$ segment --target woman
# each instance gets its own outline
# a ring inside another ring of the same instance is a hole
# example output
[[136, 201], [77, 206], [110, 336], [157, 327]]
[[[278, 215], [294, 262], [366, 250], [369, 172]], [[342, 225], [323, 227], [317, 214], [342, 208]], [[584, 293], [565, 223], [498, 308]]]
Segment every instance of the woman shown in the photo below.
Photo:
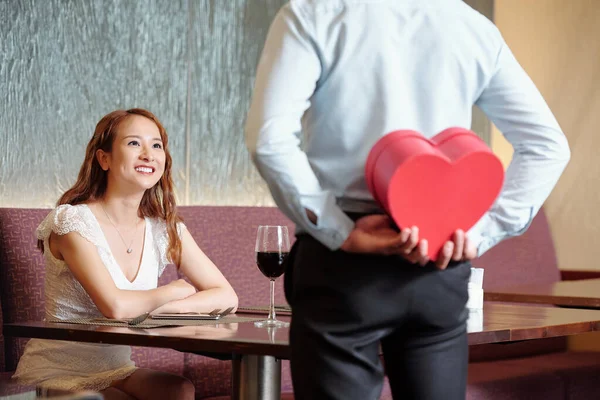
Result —
[[[101, 119], [87, 147], [85, 158], [75, 185], [63, 194], [56, 209], [49, 214], [37, 229], [38, 242], [46, 260], [46, 319], [60, 319], [104, 317], [121, 319], [134, 317], [146, 312], [205, 312], [218, 308], [237, 307], [237, 296], [225, 278], [198, 246], [177, 215], [171, 175], [171, 159], [166, 131], [153, 113], [140, 109], [114, 111]], [[21, 382], [57, 391], [97, 390], [102, 392], [106, 399], [194, 399], [194, 386], [181, 376], [136, 367], [130, 358], [131, 350], [128, 346], [80, 343], [44, 340], [30, 340], [13, 376]], [[169, 263], [174, 263], [193, 285], [181, 279], [157, 288], [158, 278]]]

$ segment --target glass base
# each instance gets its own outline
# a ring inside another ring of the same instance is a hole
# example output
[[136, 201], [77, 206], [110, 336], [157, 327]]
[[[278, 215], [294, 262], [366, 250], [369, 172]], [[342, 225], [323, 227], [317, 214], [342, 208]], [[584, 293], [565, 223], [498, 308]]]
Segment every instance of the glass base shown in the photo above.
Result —
[[272, 320], [268, 319], [266, 320], [254, 322], [254, 326], [261, 328], [270, 327], [274, 327], [281, 328], [288, 327], [291, 325], [287, 322], [286, 322], [274, 319]]

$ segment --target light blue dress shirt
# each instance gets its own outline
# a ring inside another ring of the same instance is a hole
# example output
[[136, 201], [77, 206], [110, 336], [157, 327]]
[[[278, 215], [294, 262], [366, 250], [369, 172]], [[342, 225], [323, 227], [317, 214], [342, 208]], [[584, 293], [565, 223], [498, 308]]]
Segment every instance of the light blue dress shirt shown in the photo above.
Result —
[[[307, 232], [332, 250], [340, 247], [353, 228], [353, 222], [343, 211], [372, 212], [380, 210], [366, 186], [364, 167], [368, 153], [377, 140], [389, 132], [400, 129], [412, 129], [430, 137], [451, 126], [471, 127], [472, 105], [480, 107], [514, 147], [514, 156], [506, 173], [504, 187], [495, 204], [467, 234], [477, 244], [480, 255], [501, 240], [524, 232], [558, 180], [570, 157], [568, 143], [557, 122], [537, 88], [516, 60], [496, 27], [486, 18], [459, 0], [292, 0], [279, 11], [270, 28], [258, 67], [254, 94], [246, 125], [246, 144], [260, 173], [267, 182], [276, 204], [297, 226], [298, 231]], [[312, 210], [318, 218], [316, 226], [307, 218], [306, 209]]]

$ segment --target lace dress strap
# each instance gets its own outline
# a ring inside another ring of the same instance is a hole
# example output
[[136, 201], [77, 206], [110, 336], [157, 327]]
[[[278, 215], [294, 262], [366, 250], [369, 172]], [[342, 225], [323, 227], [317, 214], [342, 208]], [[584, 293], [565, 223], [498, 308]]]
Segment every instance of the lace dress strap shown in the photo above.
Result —
[[46, 243], [52, 232], [59, 235], [64, 235], [71, 232], [76, 232], [90, 242], [98, 247], [102, 247], [106, 246], [103, 236], [98, 233], [99, 228], [95, 222], [94, 216], [86, 205], [82, 204], [73, 206], [68, 204], [59, 206], [48, 214], [36, 230], [36, 237]]
[[[168, 265], [173, 263], [168, 256], [168, 249], [169, 241], [166, 222], [163, 219], [153, 218], [152, 221], [153, 236], [158, 254], [159, 265], [158, 272], [158, 276], [160, 277]], [[182, 221], [176, 224], [178, 233], [180, 239], [184, 228], [187, 229]]]

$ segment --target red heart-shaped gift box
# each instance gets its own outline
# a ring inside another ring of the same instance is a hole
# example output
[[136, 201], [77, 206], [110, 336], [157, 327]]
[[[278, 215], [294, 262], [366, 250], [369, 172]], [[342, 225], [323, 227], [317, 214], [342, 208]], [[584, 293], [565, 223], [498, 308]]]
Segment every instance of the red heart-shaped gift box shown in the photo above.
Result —
[[435, 261], [443, 244], [452, 238], [452, 234], [458, 229], [467, 231], [490, 209], [501, 190], [504, 177], [504, 170], [501, 162], [478, 136], [468, 129], [460, 128], [449, 128], [429, 139], [415, 131], [409, 130], [394, 131], [381, 138], [370, 151], [365, 168], [366, 179], [370, 192], [400, 228], [415, 226], [419, 227], [419, 239], [428, 239], [428, 256]]

